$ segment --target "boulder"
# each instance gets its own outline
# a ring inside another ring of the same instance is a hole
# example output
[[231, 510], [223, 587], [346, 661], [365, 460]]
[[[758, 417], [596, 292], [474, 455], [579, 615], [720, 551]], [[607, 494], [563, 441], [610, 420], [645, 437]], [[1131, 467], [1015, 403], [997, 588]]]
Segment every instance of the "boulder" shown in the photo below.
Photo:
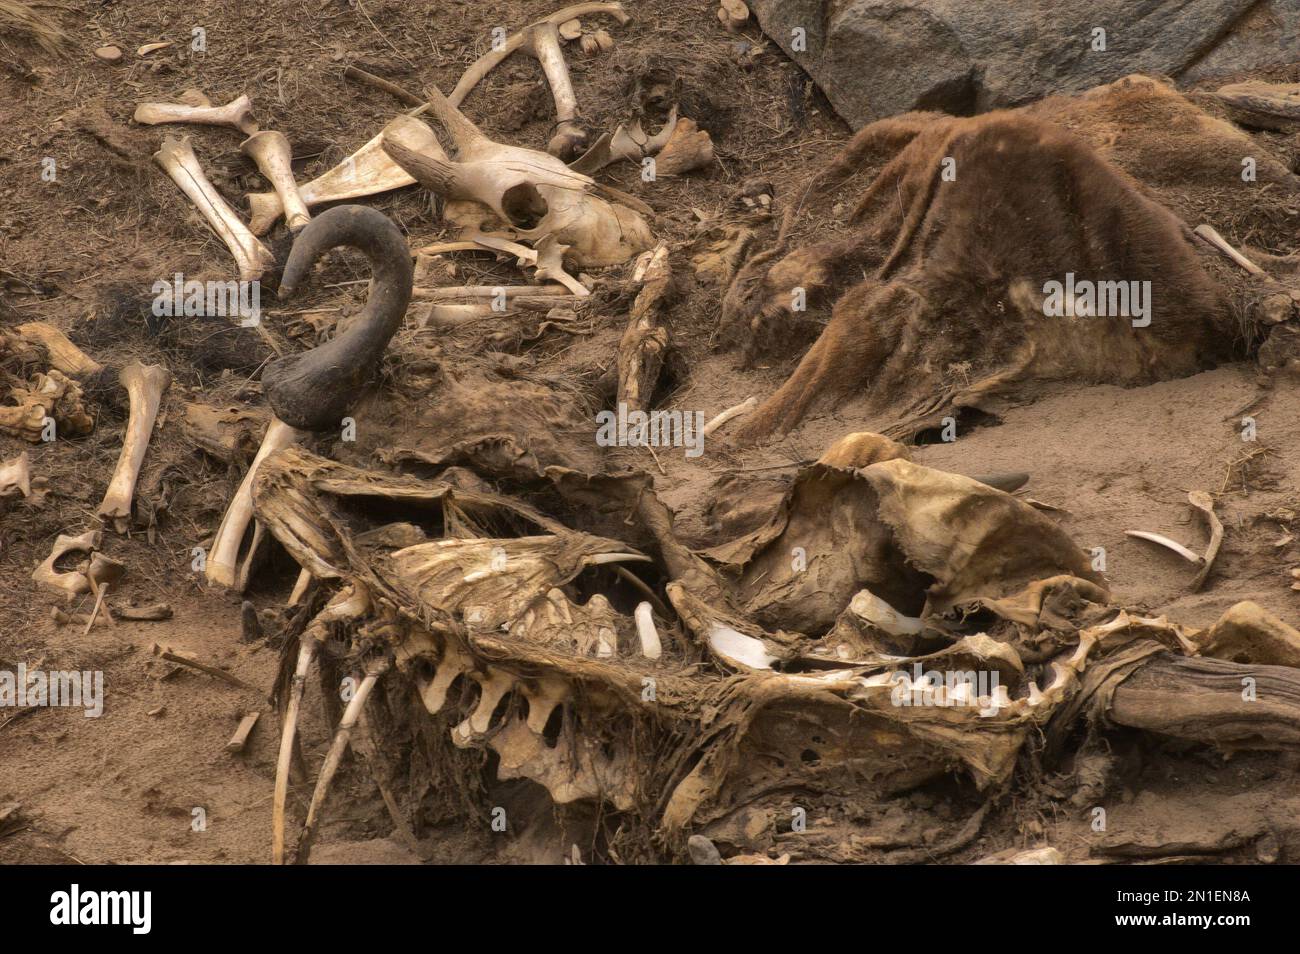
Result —
[[1300, 0], [1189, 0], [1135, 4], [1128, 0], [846, 0], [752, 0], [751, 6], [763, 30], [818, 83], [839, 115], [856, 128], [881, 118], [917, 109], [935, 109], [962, 115], [1024, 104], [1052, 93], [1080, 91], [1135, 72], [1178, 77], [1194, 69], [1199, 79], [1286, 64], [1294, 55]]

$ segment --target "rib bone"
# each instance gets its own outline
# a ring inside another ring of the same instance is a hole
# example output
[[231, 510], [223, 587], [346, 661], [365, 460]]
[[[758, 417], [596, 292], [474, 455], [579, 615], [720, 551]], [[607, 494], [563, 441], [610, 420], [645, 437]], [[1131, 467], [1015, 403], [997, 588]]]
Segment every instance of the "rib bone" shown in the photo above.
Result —
[[1187, 548], [1167, 537], [1156, 533], [1144, 531], [1126, 530], [1126, 535], [1160, 545], [1173, 552], [1194, 565], [1202, 566], [1204, 562], [1202, 558]]
[[1264, 270], [1225, 240], [1218, 231], [1206, 223], [1195, 227], [1194, 234], [1218, 250], [1227, 258], [1252, 275], [1265, 275]]
[[171, 381], [171, 373], [159, 365], [145, 366], [136, 361], [122, 369], [119, 378], [129, 395], [130, 409], [127, 430], [117, 465], [97, 514], [118, 533], [125, 533], [129, 529], [134, 490], [147, 449], [163, 393]]
[[136, 122], [144, 124], [179, 123], [188, 123], [229, 126], [251, 135], [257, 131], [257, 124], [252, 116], [251, 103], [247, 95], [242, 95], [223, 107], [200, 106], [160, 103], [145, 103], [138, 106], [133, 117]]
[[295, 864], [307, 864], [317, 826], [318, 818], [323, 808], [328, 791], [348, 744], [353, 730], [380, 675], [388, 669], [389, 661], [383, 657], [368, 665], [364, 676], [345, 710], [317, 780], [300, 840]]
[[167, 136], [153, 157], [197, 208], [215, 232], [227, 246], [236, 260], [241, 281], [255, 281], [273, 262], [273, 255], [253, 234], [221, 196], [205, 175], [190, 144], [189, 136], [178, 140]]
[[1215, 513], [1213, 498], [1205, 491], [1191, 491], [1188, 495], [1189, 502], [1200, 512], [1205, 520], [1211, 536], [1203, 557], [1203, 565], [1194, 579], [1191, 587], [1194, 592], [1200, 589], [1213, 566], [1224, 537], [1224, 526]]
[[281, 132], [268, 130], [256, 133], [241, 143], [241, 151], [253, 159], [262, 175], [271, 183], [282, 206], [286, 211], [286, 222], [291, 232], [298, 232], [311, 220], [307, 207], [301, 197], [291, 169], [292, 151], [287, 139]]
[[350, 586], [339, 592], [311, 622], [300, 638], [299, 651], [286, 705], [273, 792], [272, 833], [272, 863], [281, 866], [284, 862], [285, 803], [296, 735], [297, 724], [308, 673], [330, 622], [361, 617], [370, 611], [371, 605], [368, 592], [358, 586]]
[[238, 581], [239, 552], [249, 523], [253, 518], [252, 483], [257, 469], [263, 460], [284, 447], [300, 442], [307, 435], [273, 417], [268, 427], [262, 443], [244, 478], [235, 494], [219, 527], [206, 562], [205, 576], [210, 583], [236, 589]]

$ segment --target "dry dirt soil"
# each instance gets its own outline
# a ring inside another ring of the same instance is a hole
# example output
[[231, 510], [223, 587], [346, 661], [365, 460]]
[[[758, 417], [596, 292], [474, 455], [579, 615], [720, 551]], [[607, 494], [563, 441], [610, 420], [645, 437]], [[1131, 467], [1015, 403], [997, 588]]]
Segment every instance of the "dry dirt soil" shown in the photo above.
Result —
[[[95, 430], [87, 437], [34, 445], [0, 434], [0, 461], [26, 450], [49, 492], [40, 508], [12, 500], [0, 508], [0, 666], [104, 671], [107, 701], [101, 719], [65, 708], [0, 713], [0, 807], [21, 806], [0, 827], [0, 863], [261, 863], [268, 860], [277, 723], [267, 701], [280, 661], [276, 639], [241, 641], [240, 598], [207, 590], [190, 566], [190, 549], [208, 542], [242, 473], [206, 456], [181, 436], [183, 402], [261, 402], [255, 376], [266, 349], [256, 341], [195, 341], [148, 318], [149, 289], [159, 279], [225, 264], [227, 252], [150, 158], [165, 130], [132, 123], [134, 106], [200, 88], [217, 104], [248, 93], [263, 128], [282, 130], [293, 144], [300, 182], [335, 165], [404, 108], [387, 94], [343, 78], [352, 63], [416, 92], [432, 83], [449, 92], [466, 65], [487, 49], [494, 26], [513, 30], [560, 4], [514, 0], [283, 0], [182, 3], [175, 0], [70, 0], [40, 6], [69, 36], [66, 47], [48, 52], [0, 29], [0, 331], [27, 321], [48, 320], [110, 369], [135, 359], [168, 365], [174, 375], [142, 482], [150, 491], [153, 525], [106, 537], [106, 552], [129, 567], [116, 601], [170, 604], [172, 620], [82, 627], [57, 625], [30, 574], [60, 533], [87, 530], [117, 458], [126, 417], [124, 396], [109, 382], [87, 390]], [[1069, 387], [946, 443], [917, 448], [918, 462], [968, 475], [1027, 470], [1026, 494], [1045, 503], [1081, 546], [1106, 548], [1106, 576], [1120, 604], [1202, 627], [1239, 599], [1252, 599], [1294, 625], [1300, 604], [1290, 569], [1300, 564], [1300, 541], [1292, 536], [1300, 458], [1300, 392], [1287, 380], [1263, 389], [1252, 363], [1143, 388]], [[738, 35], [724, 32], [706, 0], [645, 0], [628, 5], [634, 22], [610, 28], [618, 44], [607, 56], [570, 56], [582, 114], [597, 128], [613, 128], [627, 112], [630, 83], [649, 65], [666, 65], [682, 79], [684, 111], [711, 133], [718, 157], [708, 170], [644, 184], [630, 164], [601, 176], [654, 207], [656, 235], [672, 244], [691, 241], [701, 217], [724, 214], [747, 179], [766, 179], [779, 203], [850, 134], [802, 73], [751, 25]], [[1275, 819], [1282, 856], [1300, 861], [1295, 763], [1262, 754], [1227, 761], [1202, 749], [1156, 749], [1133, 740], [1121, 749], [1122, 783], [1104, 796], [1113, 823], [1155, 844], [1214, 841], [1242, 817]], [[687, 543], [711, 543], [710, 504], [716, 482], [738, 474], [759, 492], [777, 489], [835, 438], [863, 427], [853, 401], [814, 413], [792, 438], [752, 450], [720, 442], [698, 460], [628, 451], [628, 462], [653, 473]], [[676, 352], [669, 404], [713, 413], [779, 386], [811, 339], [793, 341], [782, 359], [749, 371], [715, 340], [721, 291], [693, 281], [670, 314]], [[538, 64], [518, 55], [496, 69], [465, 102], [465, 113], [501, 139], [541, 149], [549, 136], [553, 109]], [[378, 794], [362, 774], [344, 769], [314, 861], [411, 861], [394, 841]], [[1001, 806], [959, 862], [1014, 846], [1051, 842], [1073, 859], [1088, 858], [1089, 819], [1032, 793]], [[1226, 546], [1205, 588], [1190, 596], [1191, 567], [1124, 535], [1126, 529], [1158, 531], [1200, 550], [1204, 538], [1185, 497], [1196, 488], [1214, 493], [1227, 530]], [[435, 862], [557, 861], [557, 846], [448, 825], [431, 831], [424, 848]], [[269, 331], [292, 349], [306, 308], [356, 310], [365, 270], [344, 258], [289, 305], [272, 303], [264, 315]], [[237, 209], [245, 192], [264, 188], [231, 129], [188, 128], [205, 170]], [[588, 340], [541, 353], [558, 374], [607, 368], [626, 318], [625, 304], [596, 319]], [[408, 189], [368, 199], [420, 244], [445, 235], [426, 192]], [[247, 595], [260, 610], [282, 605], [295, 574], [284, 559], [267, 563]], [[157, 658], [154, 644], [187, 652], [244, 680], [243, 689]], [[304, 728], [306, 761], [318, 765], [328, 743], [327, 715], [313, 702]], [[224, 751], [242, 712], [266, 710], [244, 754]], [[459, 276], [466, 284], [510, 276], [508, 266], [475, 265]], [[940, 789], [901, 798], [899, 811], [950, 797]], [[1247, 407], [1257, 422], [1258, 440], [1244, 443], [1239, 422]], [[119, 62], [100, 61], [92, 51], [110, 42], [125, 51]], [[175, 46], [140, 58], [138, 46], [173, 39]], [[194, 27], [206, 32], [206, 53], [189, 49]], [[1252, 849], [1230, 849], [1218, 858], [1253, 861]], [[282, 263], [287, 243], [279, 227], [271, 241]], [[44, 157], [55, 160], [56, 180], [42, 180]], [[303, 784], [292, 792], [299, 812], [311, 790]], [[195, 831], [195, 808], [204, 810], [206, 829]]]

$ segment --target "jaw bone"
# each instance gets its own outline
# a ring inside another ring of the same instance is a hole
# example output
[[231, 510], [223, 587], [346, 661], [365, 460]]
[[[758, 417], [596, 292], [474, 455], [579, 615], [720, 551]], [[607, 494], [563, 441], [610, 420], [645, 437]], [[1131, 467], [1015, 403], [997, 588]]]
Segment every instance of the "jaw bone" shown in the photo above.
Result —
[[260, 172], [272, 185], [283, 209], [286, 213], [286, 222], [291, 232], [296, 232], [305, 227], [310, 219], [307, 207], [300, 194], [291, 169], [292, 152], [288, 140], [282, 133], [275, 131], [262, 131], [252, 135], [241, 144], [241, 151], [254, 160]]
[[215, 232], [229, 248], [238, 266], [240, 281], [255, 281], [273, 262], [273, 255], [253, 234], [221, 196], [205, 175], [190, 144], [189, 137], [178, 139], [167, 137], [153, 157], [197, 208]]
[[133, 117], [136, 122], [144, 124], [183, 123], [229, 126], [250, 135], [257, 131], [257, 123], [252, 116], [251, 103], [247, 95], [242, 95], [229, 104], [220, 107], [157, 103], [145, 103], [138, 106]]
[[[458, 157], [452, 162], [441, 149], [411, 150], [396, 138], [384, 137], [384, 150], [426, 187], [448, 199], [468, 201], [486, 207], [505, 227], [504, 238], [537, 242], [549, 236], [570, 248], [575, 263], [592, 266], [621, 264], [654, 244], [649, 228], [637, 212], [625, 206], [612, 204], [592, 194], [593, 179], [570, 169], [558, 159], [546, 153], [491, 141], [435, 88], [429, 88], [430, 109], [455, 143]], [[424, 125], [412, 117], [402, 117], [401, 123]]]
[[121, 370], [120, 381], [128, 392], [130, 408], [127, 430], [117, 465], [97, 514], [118, 533], [125, 533], [129, 527], [134, 489], [144, 458], [163, 394], [171, 379], [170, 372], [160, 366], [145, 366], [136, 361]]
[[[407, 116], [400, 116], [385, 126], [383, 130], [339, 164], [317, 178], [298, 187], [298, 195], [306, 207], [347, 199], [362, 197], [412, 185], [416, 180], [393, 161], [383, 150], [382, 143], [386, 137], [418, 152], [439, 148], [435, 134], [424, 123], [410, 123]], [[280, 195], [275, 192], [248, 194], [251, 215], [250, 228], [254, 235], [264, 235], [285, 210]]]

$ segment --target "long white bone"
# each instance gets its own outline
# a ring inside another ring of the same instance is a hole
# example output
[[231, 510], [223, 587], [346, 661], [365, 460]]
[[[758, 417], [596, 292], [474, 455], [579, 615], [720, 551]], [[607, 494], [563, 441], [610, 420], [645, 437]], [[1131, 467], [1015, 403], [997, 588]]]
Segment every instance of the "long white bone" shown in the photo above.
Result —
[[153, 157], [197, 208], [234, 257], [238, 266], [240, 281], [255, 281], [274, 261], [272, 253], [257, 239], [206, 177], [190, 144], [189, 136], [178, 139], [167, 137]]
[[290, 230], [296, 232], [305, 227], [310, 220], [308, 209], [300, 194], [291, 168], [292, 152], [287, 138], [281, 132], [268, 130], [256, 133], [241, 143], [241, 151], [253, 159], [262, 175], [271, 183], [286, 215], [286, 222]]
[[136, 122], [143, 124], [182, 123], [229, 126], [250, 135], [257, 131], [257, 124], [252, 116], [251, 103], [247, 95], [242, 95], [230, 103], [221, 107], [158, 103], [145, 103], [138, 106], [133, 117]]
[[135, 486], [142, 466], [163, 394], [171, 380], [171, 373], [160, 365], [145, 366], [137, 361], [123, 368], [119, 376], [121, 383], [127, 390], [130, 408], [127, 429], [118, 461], [97, 515], [119, 533], [125, 533], [129, 527]]
[[253, 519], [252, 485], [257, 469], [262, 461], [278, 450], [302, 440], [306, 434], [272, 417], [261, 445], [244, 478], [235, 494], [219, 527], [206, 562], [205, 577], [211, 583], [228, 588], [236, 588], [238, 580], [239, 553], [249, 522]]
[[577, 103], [568, 68], [562, 53], [557, 25], [548, 21], [543, 21], [529, 28], [526, 47], [538, 60], [551, 88], [556, 106], [557, 118], [556, 131], [546, 147], [549, 153], [567, 161], [575, 157], [587, 144], [587, 136], [577, 123]]

